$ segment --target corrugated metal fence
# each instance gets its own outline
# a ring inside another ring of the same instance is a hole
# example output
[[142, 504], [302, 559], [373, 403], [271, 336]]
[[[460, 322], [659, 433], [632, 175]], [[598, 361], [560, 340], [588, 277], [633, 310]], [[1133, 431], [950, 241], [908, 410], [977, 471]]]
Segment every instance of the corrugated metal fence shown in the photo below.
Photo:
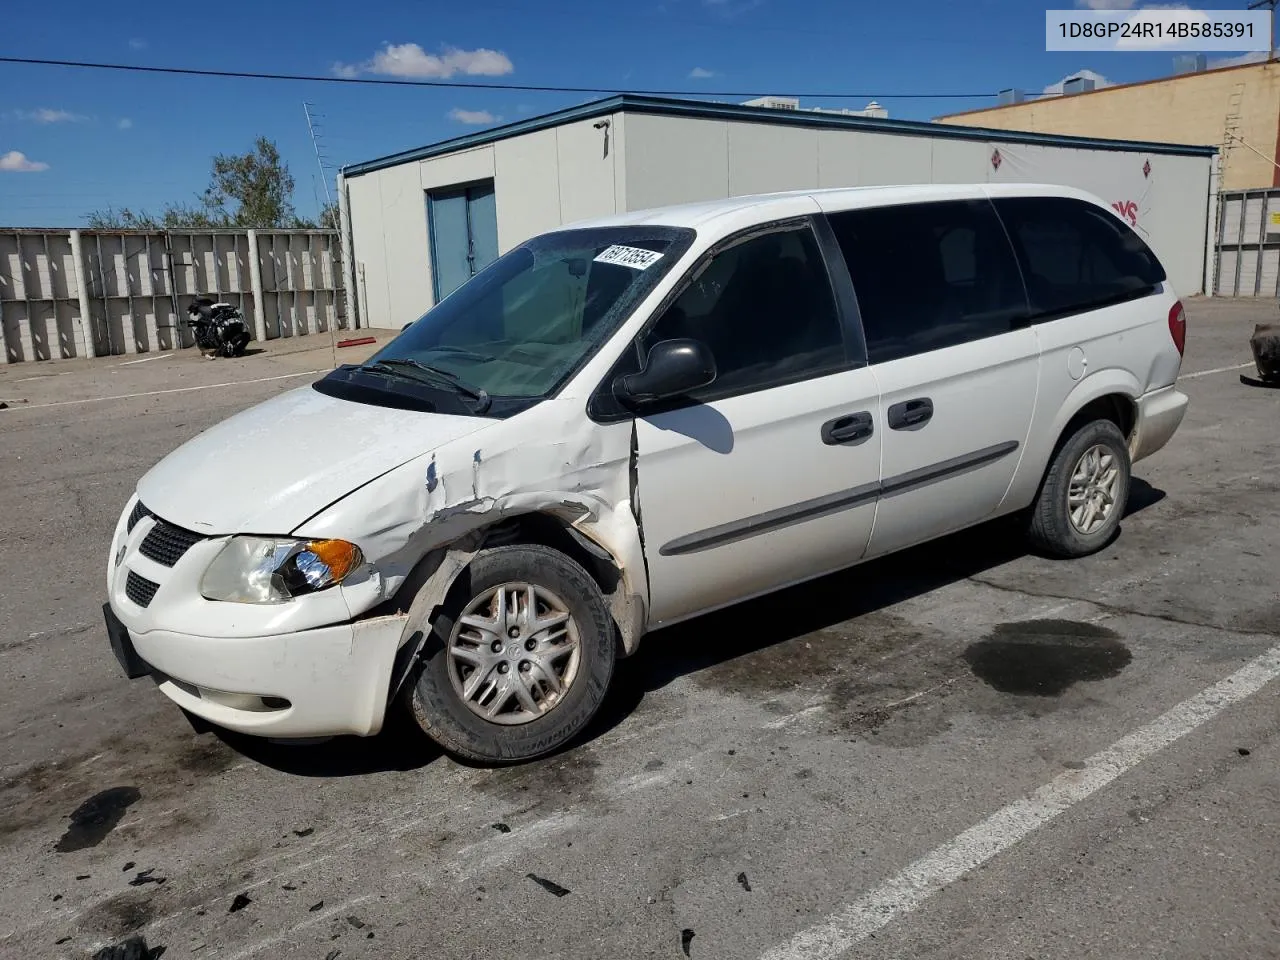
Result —
[[0, 231], [0, 356], [5, 363], [85, 356], [140, 353], [192, 346], [186, 309], [194, 296], [208, 294], [239, 307], [257, 339], [297, 336], [348, 327], [338, 235], [334, 231], [304, 230], [119, 232], [13, 229]]
[[1259, 297], [1280, 298], [1280, 188], [1223, 192], [1220, 196], [1219, 233], [1217, 247], [1215, 294], [1220, 296]]

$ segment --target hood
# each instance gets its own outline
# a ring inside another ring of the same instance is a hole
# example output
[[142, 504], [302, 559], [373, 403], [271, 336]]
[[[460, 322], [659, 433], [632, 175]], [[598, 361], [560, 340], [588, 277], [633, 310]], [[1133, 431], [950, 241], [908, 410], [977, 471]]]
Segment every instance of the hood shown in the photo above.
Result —
[[332, 398], [307, 386], [281, 395], [235, 415], [200, 434], [168, 455], [142, 477], [137, 487], [141, 502], [158, 516], [193, 531], [216, 535], [236, 532], [286, 535], [311, 516], [355, 489], [411, 459], [491, 424], [486, 418], [446, 415], [388, 408]]

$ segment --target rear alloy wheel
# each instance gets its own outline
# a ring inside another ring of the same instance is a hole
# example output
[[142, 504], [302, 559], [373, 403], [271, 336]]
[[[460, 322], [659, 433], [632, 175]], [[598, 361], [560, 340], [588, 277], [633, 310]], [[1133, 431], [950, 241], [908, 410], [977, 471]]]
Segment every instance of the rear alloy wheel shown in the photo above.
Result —
[[478, 554], [454, 584], [434, 623], [408, 694], [411, 711], [424, 731], [454, 755], [481, 762], [511, 762], [531, 759], [558, 749], [583, 730], [597, 711], [611, 679], [616, 654], [614, 625], [598, 586], [580, 565], [560, 552], [537, 544], [497, 547]]
[[1028, 534], [1033, 546], [1045, 554], [1065, 558], [1081, 557], [1093, 553], [1107, 545], [1116, 533], [1127, 503], [1131, 474], [1131, 466], [1127, 443], [1118, 426], [1109, 420], [1097, 420], [1080, 426], [1059, 449], [1047, 472], [1038, 498], [1031, 512]]

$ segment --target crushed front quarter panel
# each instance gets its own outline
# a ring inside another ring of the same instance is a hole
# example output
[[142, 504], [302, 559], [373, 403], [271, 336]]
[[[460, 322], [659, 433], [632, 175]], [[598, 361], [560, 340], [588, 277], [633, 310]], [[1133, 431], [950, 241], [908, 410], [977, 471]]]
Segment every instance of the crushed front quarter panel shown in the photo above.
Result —
[[563, 397], [549, 400], [509, 420], [488, 423], [484, 430], [439, 446], [372, 481], [303, 523], [293, 533], [299, 537], [347, 539], [357, 543], [381, 576], [382, 600], [392, 597], [421, 558], [431, 550], [453, 544], [471, 532], [521, 514], [540, 513], [557, 516], [610, 554], [621, 574], [621, 581], [610, 601], [628, 653], [633, 649], [643, 628], [648, 588], [639, 526], [632, 508], [632, 423], [599, 425], [585, 417], [581, 399]]

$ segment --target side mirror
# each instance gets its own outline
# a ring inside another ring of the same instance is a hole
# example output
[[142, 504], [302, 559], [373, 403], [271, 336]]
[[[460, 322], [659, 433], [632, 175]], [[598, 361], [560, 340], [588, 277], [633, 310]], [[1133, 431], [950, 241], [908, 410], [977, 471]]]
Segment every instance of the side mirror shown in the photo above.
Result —
[[620, 377], [613, 382], [614, 396], [625, 405], [631, 406], [659, 401], [676, 397], [712, 383], [717, 378], [714, 359], [705, 344], [693, 339], [672, 339], [654, 344], [647, 357], [643, 369], [636, 373]]

